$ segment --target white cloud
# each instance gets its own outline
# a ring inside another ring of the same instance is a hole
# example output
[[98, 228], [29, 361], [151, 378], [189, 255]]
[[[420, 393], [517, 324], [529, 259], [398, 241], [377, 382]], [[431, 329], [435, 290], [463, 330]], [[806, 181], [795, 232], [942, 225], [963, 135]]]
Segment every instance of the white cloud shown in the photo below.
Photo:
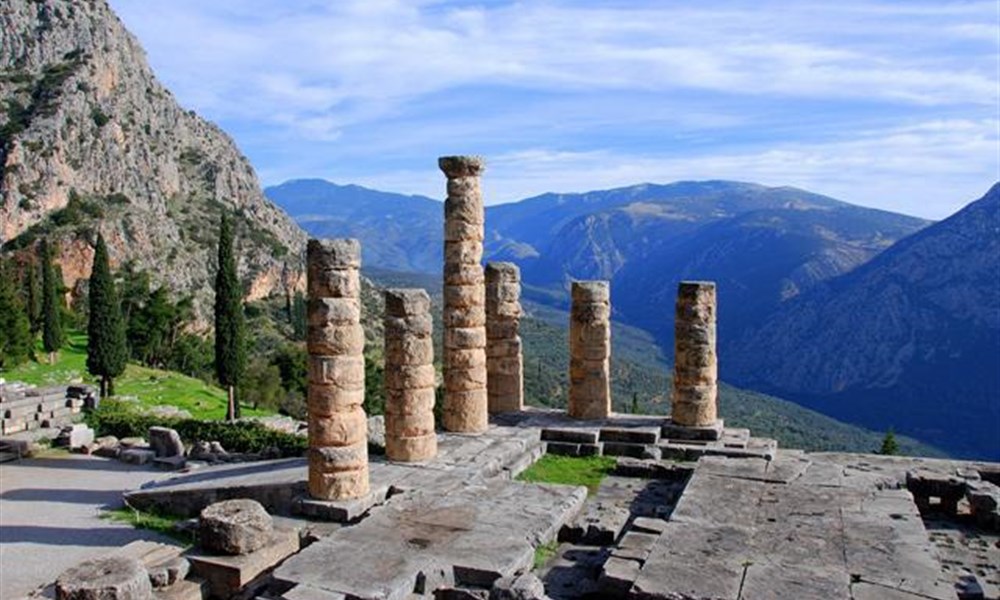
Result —
[[321, 1], [317, 0], [110, 0], [147, 49], [155, 70], [183, 103], [227, 127], [254, 161], [265, 181], [275, 183], [285, 176], [323, 175], [388, 189], [435, 194], [439, 185], [433, 157], [466, 149], [490, 155], [495, 197], [509, 199], [546, 190], [577, 190], [677, 178], [735, 178], [801, 186], [847, 199], [930, 216], [943, 216], [945, 208], [935, 202], [968, 200], [1000, 176], [995, 122], [1000, 108], [1000, 34], [997, 2], [861, 1], [795, 3], [773, 0], [690, 3], [545, 0], [478, 3], [390, 0]]

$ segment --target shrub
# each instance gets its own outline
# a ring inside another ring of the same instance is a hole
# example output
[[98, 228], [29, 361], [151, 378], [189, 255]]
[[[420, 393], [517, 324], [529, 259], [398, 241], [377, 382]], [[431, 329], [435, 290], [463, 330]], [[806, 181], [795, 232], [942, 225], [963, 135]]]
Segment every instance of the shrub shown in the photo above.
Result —
[[307, 448], [307, 441], [305, 437], [272, 430], [257, 422], [245, 421], [230, 423], [223, 421], [206, 421], [153, 415], [140, 412], [133, 406], [125, 402], [110, 400], [102, 403], [98, 409], [89, 413], [85, 421], [99, 436], [110, 435], [118, 437], [146, 437], [151, 426], [165, 426], [176, 430], [184, 442], [191, 443], [198, 441], [218, 441], [228, 452], [257, 452], [276, 446], [284, 457], [301, 456]]

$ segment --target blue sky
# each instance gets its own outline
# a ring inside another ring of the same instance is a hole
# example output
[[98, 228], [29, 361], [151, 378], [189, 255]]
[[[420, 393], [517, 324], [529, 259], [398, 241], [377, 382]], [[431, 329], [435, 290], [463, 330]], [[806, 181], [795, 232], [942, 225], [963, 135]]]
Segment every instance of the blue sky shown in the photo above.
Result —
[[155, 72], [185, 106], [220, 124], [251, 159], [266, 186], [299, 177], [319, 177], [392, 191], [442, 197], [444, 185], [435, 157], [445, 154], [483, 154], [488, 164], [484, 185], [488, 203], [506, 202], [549, 191], [569, 192], [684, 179], [732, 179], [801, 187], [854, 203], [940, 219], [983, 194], [1000, 175], [1000, 1], [829, 0], [726, 2], [542, 0], [463, 2], [428, 0], [110, 0], [113, 7], [144, 46]]

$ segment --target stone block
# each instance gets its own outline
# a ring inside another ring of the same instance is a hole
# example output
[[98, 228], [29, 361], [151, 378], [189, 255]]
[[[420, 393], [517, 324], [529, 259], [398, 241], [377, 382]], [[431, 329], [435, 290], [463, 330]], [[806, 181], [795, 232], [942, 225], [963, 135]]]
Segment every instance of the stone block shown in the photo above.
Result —
[[[186, 468], [186, 458], [183, 456], [171, 456], [167, 457], [155, 457], [152, 462], [156, 467], [167, 470], [180, 470]], [[93, 453], [100, 455], [99, 452], [103, 450], [100, 446]]]
[[665, 531], [667, 526], [667, 521], [661, 519], [646, 517], [636, 517], [633, 521], [630, 531], [653, 534], [659, 535]]
[[362, 497], [343, 500], [322, 500], [305, 496], [297, 498], [293, 502], [292, 509], [294, 513], [309, 518], [325, 521], [344, 523], [355, 522], [363, 516], [373, 507], [384, 503], [388, 497], [389, 491], [388, 485], [373, 489], [369, 494]]
[[157, 426], [149, 427], [148, 436], [150, 447], [155, 453], [157, 458], [183, 456], [185, 451], [184, 446], [179, 435], [175, 430], [165, 427]]
[[633, 444], [656, 444], [659, 442], [661, 430], [657, 427], [634, 428], [622, 427], [606, 427], [600, 429], [600, 441], [605, 442], [617, 442]]
[[286, 558], [299, 550], [299, 534], [295, 531], [275, 530], [270, 533], [265, 544], [251, 553], [238, 555], [211, 555], [196, 551], [189, 553], [187, 557], [191, 564], [191, 573], [207, 582], [212, 597], [219, 598], [229, 598], [241, 590], [245, 586], [266, 571], [274, 567]]
[[694, 427], [686, 426], [671, 422], [666, 423], [662, 427], [662, 437], [671, 441], [675, 440], [692, 441], [716, 441], [722, 438], [724, 430], [724, 421], [720, 419], [710, 425]]
[[56, 581], [55, 587], [57, 600], [149, 600], [152, 596], [152, 586], [147, 572], [139, 560], [133, 557], [111, 556], [87, 561], [64, 572]]
[[489, 600], [542, 600], [546, 599], [544, 584], [534, 573], [525, 573], [518, 575], [503, 577], [494, 582], [489, 594]]
[[624, 596], [629, 592], [639, 575], [641, 564], [637, 561], [612, 556], [605, 563], [598, 580], [602, 593], [612, 596]]
[[211, 551], [232, 555], [248, 554], [270, 543], [273, 526], [273, 520], [260, 503], [253, 500], [243, 499], [221, 501], [209, 506], [202, 511], [199, 518], [199, 542], [202, 547]]
[[569, 428], [543, 428], [541, 431], [541, 440], [548, 442], [560, 442], [577, 443], [596, 444], [599, 440], [599, 431], [595, 429]]
[[640, 550], [648, 552], [652, 549], [660, 534], [646, 533], [635, 531], [628, 531], [618, 543], [618, 548], [626, 548]]
[[138, 465], [143, 465], [148, 463], [156, 458], [155, 451], [139, 448], [127, 448], [120, 451], [118, 458], [123, 462]]
[[655, 445], [637, 444], [617, 442], [603, 442], [603, 454], [609, 456], [624, 456], [647, 460], [659, 460], [661, 457], [661, 452], [659, 447]]

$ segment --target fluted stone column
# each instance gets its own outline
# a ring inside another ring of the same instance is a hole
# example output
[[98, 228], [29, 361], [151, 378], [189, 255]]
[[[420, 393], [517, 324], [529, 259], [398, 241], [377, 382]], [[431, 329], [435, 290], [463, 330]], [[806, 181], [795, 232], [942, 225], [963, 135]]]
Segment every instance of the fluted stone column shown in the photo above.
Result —
[[573, 417], [584, 419], [599, 419], [607, 417], [611, 411], [610, 378], [610, 290], [608, 281], [580, 281], [572, 283], [572, 303], [570, 329], [570, 380], [568, 414]]
[[488, 409], [490, 413], [510, 412], [523, 410], [523, 364], [521, 339], [519, 335], [519, 322], [521, 314], [520, 295], [520, 271], [516, 264], [506, 262], [492, 262], [487, 264], [485, 271], [486, 283], [486, 320], [488, 388]]
[[480, 157], [456, 156], [439, 158], [439, 166], [447, 177], [447, 198], [445, 202], [443, 347], [444, 393], [442, 417], [444, 428], [451, 432], [480, 433], [488, 428], [484, 271], [481, 265], [484, 233], [484, 210], [479, 178], [485, 164]]
[[708, 427], [717, 424], [717, 365], [716, 342], [716, 288], [714, 282], [680, 282], [678, 290], [675, 319], [675, 361], [672, 400], [672, 423], [687, 427]]
[[435, 401], [435, 371], [433, 363], [432, 317], [430, 297], [423, 289], [391, 289], [385, 291], [385, 368], [384, 375], [385, 397], [386, 457], [391, 460], [408, 462], [429, 460], [437, 454], [437, 442], [433, 409]]
[[353, 239], [310, 240], [307, 247], [308, 309], [307, 347], [309, 355], [308, 378], [309, 493], [313, 498], [323, 500], [339, 500], [364, 497], [369, 491], [367, 440], [367, 419], [362, 406], [364, 399], [364, 332], [360, 322], [360, 243]]

